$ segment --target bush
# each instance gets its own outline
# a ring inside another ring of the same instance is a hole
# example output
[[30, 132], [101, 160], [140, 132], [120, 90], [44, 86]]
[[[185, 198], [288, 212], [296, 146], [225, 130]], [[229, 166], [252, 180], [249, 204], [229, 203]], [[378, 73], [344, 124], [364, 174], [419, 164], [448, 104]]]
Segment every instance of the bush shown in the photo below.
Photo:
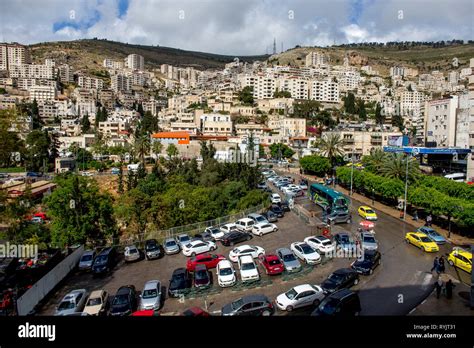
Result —
[[308, 172], [312, 174], [316, 174], [318, 176], [322, 176], [328, 172], [331, 168], [331, 164], [328, 158], [323, 157], [314, 155], [306, 156], [300, 159], [300, 164], [303, 169]]

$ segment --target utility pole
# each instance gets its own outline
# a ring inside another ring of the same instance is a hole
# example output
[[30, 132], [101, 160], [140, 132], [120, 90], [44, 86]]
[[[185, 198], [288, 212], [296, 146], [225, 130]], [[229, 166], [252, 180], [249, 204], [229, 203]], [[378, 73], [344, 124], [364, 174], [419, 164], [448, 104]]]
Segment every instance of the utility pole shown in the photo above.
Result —
[[276, 48], [276, 38], [274, 38], [273, 47], [273, 55], [275, 55], [277, 53]]

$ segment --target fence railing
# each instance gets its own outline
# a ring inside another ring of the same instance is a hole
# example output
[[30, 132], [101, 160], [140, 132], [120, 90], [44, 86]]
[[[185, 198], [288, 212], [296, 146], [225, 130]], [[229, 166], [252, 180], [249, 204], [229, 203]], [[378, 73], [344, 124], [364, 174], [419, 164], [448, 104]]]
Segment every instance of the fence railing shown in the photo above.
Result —
[[218, 227], [228, 223], [230, 223], [245, 217], [250, 214], [255, 213], [261, 213], [266, 207], [265, 203], [248, 209], [247, 209], [238, 213], [217, 218], [218, 219], [209, 220], [192, 224], [174, 227], [166, 230], [149, 231], [143, 234], [129, 237], [120, 240], [120, 245], [141, 244], [148, 239], [155, 239], [162, 243], [164, 239], [174, 237], [180, 234], [185, 233], [191, 236], [203, 232], [206, 228], [211, 226]]

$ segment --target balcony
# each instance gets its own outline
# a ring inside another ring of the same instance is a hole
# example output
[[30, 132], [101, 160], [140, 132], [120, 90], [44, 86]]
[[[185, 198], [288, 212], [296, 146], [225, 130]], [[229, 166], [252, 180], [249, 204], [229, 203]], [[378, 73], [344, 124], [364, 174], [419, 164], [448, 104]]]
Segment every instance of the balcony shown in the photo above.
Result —
[[343, 145], [353, 145], [354, 143], [354, 139], [352, 138], [344, 138], [343, 141]]

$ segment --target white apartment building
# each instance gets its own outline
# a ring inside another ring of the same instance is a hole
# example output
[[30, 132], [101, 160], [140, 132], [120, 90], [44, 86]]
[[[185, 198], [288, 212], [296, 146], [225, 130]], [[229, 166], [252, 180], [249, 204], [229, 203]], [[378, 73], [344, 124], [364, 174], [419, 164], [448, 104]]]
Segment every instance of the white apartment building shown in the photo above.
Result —
[[96, 96], [96, 91], [93, 89], [80, 88], [76, 88], [73, 93], [76, 100], [76, 107], [78, 114], [83, 116], [86, 115], [93, 116], [95, 120], [95, 116], [97, 109], [96, 105], [97, 101]]
[[314, 80], [310, 81], [310, 86], [309, 84], [310, 90], [309, 99], [315, 100], [323, 102], [332, 102], [336, 103], [340, 101], [339, 90], [339, 84], [332, 79], [328, 78], [323, 80]]
[[308, 67], [318, 67], [322, 65], [326, 65], [329, 63], [329, 59], [327, 55], [326, 55], [321, 52], [315, 51], [313, 51], [306, 55], [305, 60], [305, 66]]
[[17, 43], [10, 43], [12, 44], [4, 43], [0, 43], [0, 70], [10, 70], [11, 67], [17, 65], [22, 65], [30, 63], [30, 56], [29, 51], [27, 46], [21, 45]]
[[70, 66], [66, 64], [63, 64], [58, 67], [58, 71], [60, 80], [62, 83], [66, 83], [73, 82], [74, 80], [73, 68]]
[[275, 98], [273, 99], [261, 99], [256, 101], [258, 109], [259, 109], [264, 112], [270, 112], [270, 110], [282, 111], [288, 113], [292, 113], [293, 111], [294, 98]]
[[53, 79], [55, 76], [55, 68], [52, 66], [44, 64], [23, 64], [21, 65], [12, 65], [9, 69], [10, 73], [10, 77], [17, 78], [27, 78], [48, 79]]
[[280, 91], [285, 91], [290, 92], [293, 99], [308, 99], [309, 96], [308, 81], [304, 79], [297, 78], [293, 78], [280, 78], [278, 79], [276, 88]]
[[415, 114], [419, 114], [421, 105], [425, 101], [426, 97], [424, 93], [416, 91], [403, 91], [400, 96], [400, 107], [402, 115]]
[[103, 66], [109, 69], [117, 69], [115, 70], [123, 69], [124, 67], [124, 62], [111, 60], [112, 59], [104, 59], [103, 64]]
[[85, 76], [79, 76], [78, 79], [78, 86], [82, 88], [99, 90], [103, 89], [104, 85], [104, 83], [102, 79]]
[[459, 104], [459, 100], [458, 96], [451, 96], [450, 98], [434, 100], [428, 102], [428, 107], [425, 111], [425, 119], [426, 141], [429, 142], [436, 142], [436, 147], [452, 147], [456, 146], [456, 128], [457, 130], [456, 121], [456, 111]]
[[269, 115], [268, 120], [268, 128], [279, 133], [280, 136], [288, 138], [298, 136], [306, 136], [306, 119], [302, 118], [290, 118], [282, 116], [276, 115]]
[[232, 123], [230, 115], [214, 114], [203, 114], [200, 118], [200, 130], [204, 135], [225, 136], [230, 136], [232, 133]]
[[135, 54], [129, 54], [125, 60], [125, 67], [134, 70], [144, 70], [145, 67], [144, 58], [143, 56]]
[[105, 121], [98, 122], [98, 129], [104, 136], [111, 137], [116, 137], [120, 136], [121, 132], [125, 131], [129, 128], [129, 123], [127, 121], [120, 119], [116, 119], [112, 118]]
[[30, 100], [34, 100], [35, 98], [38, 102], [41, 101], [53, 100], [56, 98], [57, 92], [56, 88], [53, 86], [36, 86], [36, 85], [29, 88], [29, 96]]
[[277, 83], [276, 79], [274, 77], [266, 76], [257, 76], [254, 83], [253, 88], [253, 97], [256, 99], [260, 99], [273, 98], [274, 92], [276, 91]]
[[116, 74], [111, 77], [111, 89], [116, 93], [120, 91], [130, 91], [132, 88], [132, 82], [130, 78], [123, 74]]
[[31, 78], [20, 78], [18, 79], [17, 80], [17, 87], [18, 89], [27, 91], [30, 87], [35, 86], [46, 86], [57, 87], [57, 82], [54, 80], [39, 79]]

